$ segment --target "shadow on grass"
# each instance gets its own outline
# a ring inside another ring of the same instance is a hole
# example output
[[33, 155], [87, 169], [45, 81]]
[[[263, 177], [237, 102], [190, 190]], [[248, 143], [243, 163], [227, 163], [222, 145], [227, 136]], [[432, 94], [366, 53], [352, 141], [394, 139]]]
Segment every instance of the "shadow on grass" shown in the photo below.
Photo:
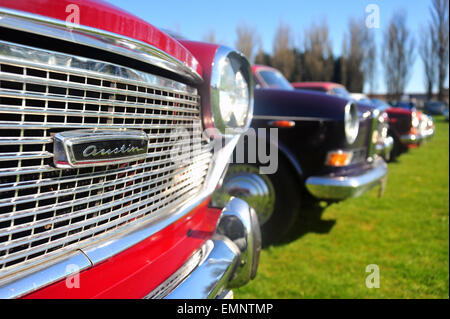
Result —
[[278, 246], [286, 244], [296, 240], [302, 237], [308, 233], [327, 234], [329, 233], [336, 223], [336, 220], [323, 220], [322, 215], [328, 206], [325, 202], [321, 202], [307, 196], [302, 201], [301, 211], [299, 212], [293, 227], [280, 241], [273, 245]]

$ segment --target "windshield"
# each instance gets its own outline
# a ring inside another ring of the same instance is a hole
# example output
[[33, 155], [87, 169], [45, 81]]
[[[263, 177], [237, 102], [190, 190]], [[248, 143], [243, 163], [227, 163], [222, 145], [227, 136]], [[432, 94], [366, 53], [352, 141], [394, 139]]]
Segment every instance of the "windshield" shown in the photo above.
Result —
[[289, 90], [293, 90], [293, 88], [291, 85], [281, 73], [277, 71], [265, 70], [257, 72], [259, 73], [259, 74], [262, 78], [269, 88], [273, 88]]
[[338, 87], [334, 87], [336, 88], [332, 88], [332, 95], [334, 95], [343, 98], [350, 99], [350, 95], [348, 91], [344, 88]]

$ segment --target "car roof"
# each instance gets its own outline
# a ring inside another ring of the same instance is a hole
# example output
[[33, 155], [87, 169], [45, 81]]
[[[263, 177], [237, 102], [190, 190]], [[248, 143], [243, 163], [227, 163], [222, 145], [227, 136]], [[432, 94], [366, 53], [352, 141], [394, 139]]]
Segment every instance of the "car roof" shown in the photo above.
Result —
[[344, 88], [346, 87], [341, 84], [333, 82], [320, 82], [306, 81], [304, 82], [296, 82], [292, 83], [293, 86], [297, 88], [309, 88], [313, 87], [316, 88], [322, 88], [326, 90], [330, 90], [330, 89], [338, 87], [340, 88]]

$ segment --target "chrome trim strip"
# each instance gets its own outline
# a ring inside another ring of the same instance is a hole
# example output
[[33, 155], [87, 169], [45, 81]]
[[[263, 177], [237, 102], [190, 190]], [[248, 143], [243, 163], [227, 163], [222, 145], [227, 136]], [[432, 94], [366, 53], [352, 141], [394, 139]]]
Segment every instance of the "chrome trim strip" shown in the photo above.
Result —
[[[75, 251], [64, 257], [65, 259], [57, 262], [50, 266], [43, 265], [38, 269], [33, 269], [33, 273], [25, 272], [21, 273], [22, 277], [8, 284], [2, 286], [0, 285], [0, 299], [13, 298], [17, 298], [36, 290], [45, 285], [47, 285], [68, 277], [88, 268], [91, 267], [91, 263], [81, 251]], [[9, 280], [14, 280], [14, 278], [10, 278]]]
[[240, 258], [240, 254], [239, 250], [235, 244], [225, 236], [219, 236], [215, 235], [213, 238], [214, 247], [204, 262], [200, 265], [174, 290], [166, 296], [166, 299], [210, 299], [222, 294], [226, 289], [226, 285], [231, 279], [235, 268]]
[[207, 240], [203, 246], [194, 253], [179, 269], [156, 288], [149, 294], [143, 298], [146, 299], [160, 299], [164, 298], [173, 290], [193, 272], [198, 266], [202, 264], [209, 255], [213, 248], [214, 248], [214, 244], [212, 240]]
[[381, 183], [383, 189], [386, 179], [388, 170], [387, 165], [381, 158], [376, 158], [371, 169], [360, 175], [352, 176], [333, 176], [329, 175], [323, 176], [313, 176], [308, 178], [305, 183], [308, 190], [311, 194], [317, 198], [324, 199], [339, 200], [351, 197], [356, 197], [371, 188]]
[[[73, 24], [69, 27], [67, 22], [43, 16], [5, 8], [0, 8], [0, 26], [54, 38], [88, 46], [111, 52], [137, 60], [142, 61], [182, 76], [197, 84], [201, 83], [203, 80], [201, 76], [197, 71], [159, 49], [141, 41], [110, 32], [85, 26]], [[194, 64], [199, 64], [194, 58]]]
[[335, 120], [331, 118], [311, 117], [291, 116], [278, 116], [258, 115], [253, 115], [253, 119], [260, 120], [278, 120], [297, 121], [332, 121]]

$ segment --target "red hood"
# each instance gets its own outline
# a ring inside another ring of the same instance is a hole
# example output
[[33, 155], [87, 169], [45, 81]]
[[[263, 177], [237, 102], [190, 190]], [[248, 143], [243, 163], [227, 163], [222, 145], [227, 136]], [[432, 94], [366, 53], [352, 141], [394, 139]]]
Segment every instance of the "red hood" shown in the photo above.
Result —
[[2, 0], [0, 6], [11, 9], [22, 11], [64, 21], [70, 13], [65, 12], [68, 5], [77, 5], [80, 10], [80, 24], [84, 26], [95, 28], [114, 33], [147, 43], [165, 52], [188, 66], [202, 76], [202, 69], [200, 65], [191, 53], [177, 41], [165, 33], [143, 20], [120, 9], [106, 2], [98, 0]]

